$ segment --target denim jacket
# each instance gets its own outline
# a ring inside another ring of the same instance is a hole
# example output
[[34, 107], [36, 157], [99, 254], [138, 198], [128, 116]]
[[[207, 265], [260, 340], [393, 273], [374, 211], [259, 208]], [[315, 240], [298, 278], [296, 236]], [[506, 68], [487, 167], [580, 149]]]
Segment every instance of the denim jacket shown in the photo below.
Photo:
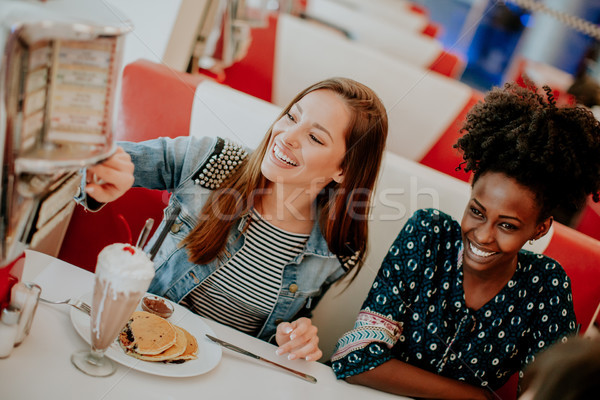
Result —
[[[154, 259], [156, 274], [149, 291], [178, 303], [222, 265], [226, 260], [216, 259], [205, 265], [199, 265], [189, 261], [186, 248], [180, 246], [180, 242], [194, 228], [211, 189], [200, 184], [196, 178], [218, 151], [218, 146], [223, 144], [223, 139], [209, 138], [180, 137], [175, 139], [161, 138], [140, 143], [123, 142], [118, 144], [130, 155], [135, 166], [135, 186], [172, 192], [163, 220], [148, 243], [146, 249], [150, 249], [165, 226], [165, 220], [172, 216], [173, 210], [179, 207], [180, 211]], [[329, 286], [344, 275], [346, 270], [337, 257], [330, 252], [318, 224], [315, 223], [304, 250], [284, 267], [277, 302], [257, 336], [265, 341], [273, 338], [278, 324], [283, 321], [291, 321], [299, 314], [309, 314], [311, 309]], [[244, 244], [245, 235], [242, 231], [249, 216], [244, 214], [232, 227], [226, 246], [226, 254], [230, 257], [236, 254]]]

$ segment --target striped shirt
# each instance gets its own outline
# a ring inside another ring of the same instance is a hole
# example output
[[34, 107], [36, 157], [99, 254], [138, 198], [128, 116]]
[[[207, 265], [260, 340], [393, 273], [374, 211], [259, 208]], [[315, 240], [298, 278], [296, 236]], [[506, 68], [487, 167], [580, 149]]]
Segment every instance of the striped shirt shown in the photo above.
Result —
[[257, 334], [275, 305], [280, 291], [284, 266], [300, 254], [310, 235], [290, 233], [272, 225], [253, 210], [243, 246], [235, 255], [183, 299], [182, 304], [198, 314], [250, 334]]

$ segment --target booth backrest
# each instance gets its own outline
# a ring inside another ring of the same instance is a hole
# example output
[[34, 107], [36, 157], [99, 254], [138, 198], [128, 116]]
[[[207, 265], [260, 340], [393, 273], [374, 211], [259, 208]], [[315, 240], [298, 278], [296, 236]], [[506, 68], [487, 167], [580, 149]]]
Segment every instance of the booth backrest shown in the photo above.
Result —
[[193, 103], [189, 134], [193, 136], [217, 136], [227, 138], [249, 148], [256, 148], [273, 122], [277, 119], [281, 111], [280, 107], [217, 83], [206, 81], [197, 87]]
[[197, 85], [208, 78], [202, 75], [192, 75], [175, 70], [160, 64], [145, 60], [139, 60], [127, 65], [124, 69], [121, 82], [122, 90], [117, 109], [117, 123], [115, 129], [115, 139], [136, 142], [159, 136], [174, 137], [188, 134], [189, 130], [192, 104]]
[[559, 223], [555, 223], [555, 232], [543, 253], [556, 260], [561, 264], [571, 279], [572, 285], [574, 307], [578, 322], [581, 326], [582, 332], [589, 326], [600, 300], [600, 241]]
[[423, 34], [407, 27], [404, 19], [422, 18], [421, 15], [402, 13], [394, 20], [369, 13], [365, 13], [362, 8], [352, 8], [338, 1], [330, 0], [310, 0], [306, 9], [307, 16], [342, 30], [347, 33], [352, 40], [402, 60], [410, 64], [435, 71], [454, 78], [461, 75], [465, 65], [459, 57], [445, 51], [442, 44], [439, 40]]
[[575, 225], [575, 229], [585, 234], [598, 240], [600, 240], [600, 203], [595, 203], [591, 197], [588, 198], [587, 204]]
[[[363, 14], [380, 19], [400, 27], [405, 30], [433, 37], [437, 35], [438, 31], [438, 27], [431, 21], [426, 13], [411, 6], [408, 2], [400, 0], [371, 0], [367, 2], [363, 0], [327, 0], [327, 3], [336, 3], [336, 5], [352, 9]], [[316, 9], [321, 7], [324, 0], [307, 0], [306, 13], [311, 14]], [[331, 11], [326, 4], [322, 9]]]
[[398, 13], [403, 14], [415, 14], [420, 15], [429, 20], [429, 9], [425, 6], [414, 1], [406, 0], [373, 0], [366, 2], [363, 0], [334, 0], [336, 2], [372, 15], [379, 16], [383, 18], [388, 18], [392, 21], [394, 21]]

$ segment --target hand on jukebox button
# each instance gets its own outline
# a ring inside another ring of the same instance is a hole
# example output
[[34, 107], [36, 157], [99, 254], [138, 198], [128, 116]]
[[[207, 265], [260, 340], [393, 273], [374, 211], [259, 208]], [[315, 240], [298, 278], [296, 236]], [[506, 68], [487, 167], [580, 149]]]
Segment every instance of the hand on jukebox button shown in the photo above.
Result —
[[100, 164], [88, 168], [86, 179], [86, 194], [101, 203], [107, 203], [117, 199], [133, 186], [134, 180], [133, 174], [134, 166], [129, 155], [119, 146], [115, 154]]

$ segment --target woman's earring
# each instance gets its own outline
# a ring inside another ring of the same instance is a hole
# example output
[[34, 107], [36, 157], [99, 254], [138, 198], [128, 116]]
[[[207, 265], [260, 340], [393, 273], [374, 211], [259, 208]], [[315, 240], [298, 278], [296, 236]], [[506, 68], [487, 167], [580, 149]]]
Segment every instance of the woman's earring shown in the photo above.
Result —
[[532, 240], [528, 240], [529, 245], [533, 245], [535, 241], [535, 239], [530, 239]]

